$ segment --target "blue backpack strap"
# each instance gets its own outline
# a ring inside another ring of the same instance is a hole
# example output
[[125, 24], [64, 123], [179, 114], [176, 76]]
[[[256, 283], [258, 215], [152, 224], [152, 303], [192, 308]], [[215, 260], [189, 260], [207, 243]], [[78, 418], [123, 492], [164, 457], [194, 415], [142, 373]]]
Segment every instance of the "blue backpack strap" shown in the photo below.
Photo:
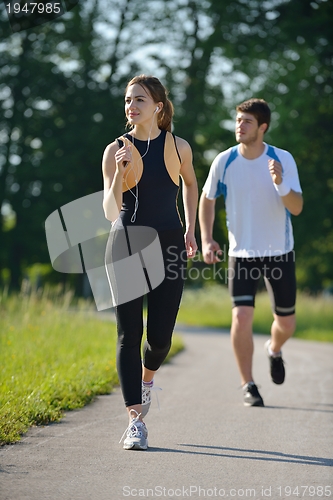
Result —
[[222, 181], [218, 181], [217, 189], [216, 191], [215, 198], [216, 198], [221, 195], [223, 195], [226, 200], [227, 194], [227, 187], [224, 181], [225, 176], [227, 168], [228, 168], [238, 155], [238, 147], [237, 145], [233, 147], [232, 147], [228, 158], [225, 165], [223, 174]]

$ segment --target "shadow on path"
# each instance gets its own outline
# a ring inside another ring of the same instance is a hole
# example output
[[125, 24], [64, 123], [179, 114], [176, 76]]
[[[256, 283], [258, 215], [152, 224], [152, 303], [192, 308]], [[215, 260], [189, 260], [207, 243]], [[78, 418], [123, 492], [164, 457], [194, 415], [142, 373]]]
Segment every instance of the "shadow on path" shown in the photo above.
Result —
[[[173, 449], [153, 447], [149, 448], [150, 453], [151, 452], [187, 453], [192, 454], [213, 456], [217, 456], [225, 458], [246, 459], [264, 461], [269, 461], [287, 463], [291, 463], [307, 465], [312, 465], [328, 467], [333, 467], [333, 459], [321, 457], [317, 457], [294, 455], [271, 451], [234, 448], [218, 446], [202, 445], [179, 443], [180, 447], [190, 448], [190, 450]], [[228, 454], [228, 452], [242, 453], [243, 454]], [[249, 454], [244, 456], [243, 453]], [[254, 454], [259, 455], [259, 456], [254, 456]], [[261, 455], [269, 455], [267, 456], [260, 456]], [[193, 449], [199, 449], [197, 451]], [[208, 450], [206, 451], [200, 451], [202, 450]]]
[[[310, 408], [293, 407], [287, 406], [283, 406], [265, 405], [264, 409], [284, 410], [301, 411], [308, 412], [329, 413], [333, 413], [333, 408], [331, 409]], [[329, 406], [327, 407], [333, 406], [328, 404], [326, 405], [318, 403], [313, 403], [313, 406]]]

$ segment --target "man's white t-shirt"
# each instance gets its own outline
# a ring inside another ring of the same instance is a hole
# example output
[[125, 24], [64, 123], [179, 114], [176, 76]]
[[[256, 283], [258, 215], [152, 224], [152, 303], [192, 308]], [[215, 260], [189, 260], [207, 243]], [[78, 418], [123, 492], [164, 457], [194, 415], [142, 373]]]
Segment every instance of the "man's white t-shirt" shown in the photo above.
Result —
[[229, 256], [250, 258], [274, 256], [289, 253], [293, 248], [294, 242], [289, 210], [285, 208], [272, 180], [268, 166], [268, 160], [273, 158], [282, 164], [283, 172], [283, 183], [295, 191], [301, 193], [301, 188], [296, 163], [290, 152], [265, 144], [265, 150], [261, 156], [253, 160], [248, 160], [241, 155], [238, 145], [219, 154], [212, 163], [208, 177], [204, 185], [203, 190], [208, 199], [214, 199], [223, 194], [225, 198], [229, 244]]

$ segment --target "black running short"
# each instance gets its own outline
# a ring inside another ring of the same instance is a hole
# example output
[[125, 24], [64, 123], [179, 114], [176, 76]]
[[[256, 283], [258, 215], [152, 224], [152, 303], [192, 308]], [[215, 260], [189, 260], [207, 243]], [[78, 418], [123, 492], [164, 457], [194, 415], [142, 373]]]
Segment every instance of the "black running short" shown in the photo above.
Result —
[[280, 316], [287, 316], [295, 313], [296, 291], [295, 262], [295, 253], [292, 251], [286, 254], [271, 257], [247, 258], [229, 257], [228, 280], [229, 291], [232, 299], [233, 307], [245, 305], [255, 307], [255, 297], [260, 279], [263, 277], [271, 302], [273, 311]]

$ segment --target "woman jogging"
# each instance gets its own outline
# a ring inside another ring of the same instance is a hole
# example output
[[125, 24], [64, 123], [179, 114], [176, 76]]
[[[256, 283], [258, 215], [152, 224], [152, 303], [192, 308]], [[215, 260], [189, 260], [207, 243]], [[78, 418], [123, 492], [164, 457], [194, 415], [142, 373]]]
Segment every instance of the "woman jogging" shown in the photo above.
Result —
[[[135, 77], [128, 83], [125, 93], [125, 113], [130, 131], [106, 147], [103, 158], [104, 196], [103, 208], [107, 219], [113, 222], [106, 252], [106, 266], [109, 270], [114, 262], [119, 263], [124, 256], [140, 257], [147, 285], [139, 297], [126, 301], [126, 294], [131, 297], [137, 281], [127, 278], [131, 275], [127, 265], [125, 283], [121, 285], [119, 277], [110, 276], [111, 292], [117, 304], [115, 308], [118, 335], [117, 352], [117, 368], [122, 391], [129, 418], [129, 425], [124, 434], [124, 449], [146, 450], [148, 446], [148, 433], [143, 418], [149, 410], [154, 375], [168, 354], [183, 289], [186, 257], [193, 258], [197, 249], [194, 233], [198, 195], [197, 183], [192, 163], [192, 150], [187, 142], [171, 133], [173, 106], [167, 95], [167, 91], [156, 77], [141, 75]], [[162, 259], [163, 276], [159, 286], [153, 286], [149, 267], [158, 259], [155, 251], [153, 258], [145, 259], [143, 248], [147, 241], [152, 242], [154, 233], [158, 238]], [[185, 218], [185, 235], [177, 207], [180, 176], [183, 182], [183, 198]], [[141, 344], [143, 332], [143, 300], [145, 293], [147, 300], [147, 337], [141, 358]], [[125, 295], [118, 290], [125, 286]]]

